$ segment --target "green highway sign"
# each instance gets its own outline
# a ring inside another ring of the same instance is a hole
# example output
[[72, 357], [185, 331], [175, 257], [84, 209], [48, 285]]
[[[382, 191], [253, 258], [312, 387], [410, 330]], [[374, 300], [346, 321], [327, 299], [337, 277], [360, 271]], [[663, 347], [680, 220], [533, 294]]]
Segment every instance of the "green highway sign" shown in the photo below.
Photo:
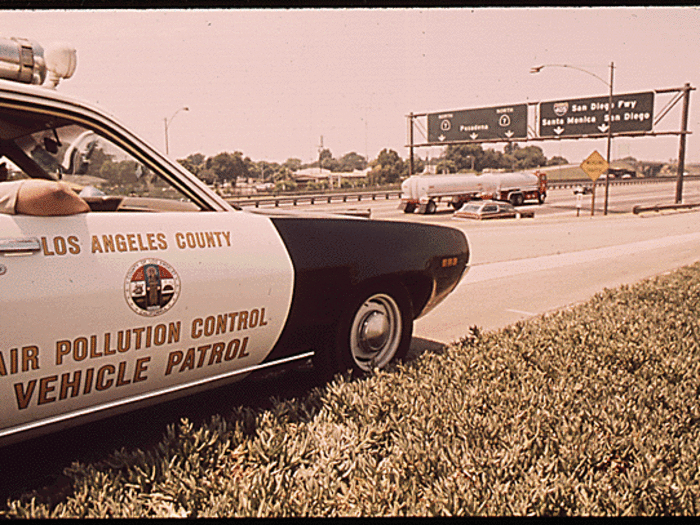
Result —
[[[608, 113], [609, 96], [543, 102], [539, 103], [539, 137], [558, 137], [576, 135], [596, 135], [607, 134], [609, 130]], [[612, 112], [612, 133], [627, 132], [638, 132], [651, 131], [653, 126], [654, 92], [641, 92], [637, 93], [615, 95], [613, 99]]]
[[447, 143], [456, 141], [477, 142], [498, 139], [508, 140], [527, 139], [527, 104], [512, 105], [440, 112], [427, 115], [428, 133], [428, 142], [435, 144]]

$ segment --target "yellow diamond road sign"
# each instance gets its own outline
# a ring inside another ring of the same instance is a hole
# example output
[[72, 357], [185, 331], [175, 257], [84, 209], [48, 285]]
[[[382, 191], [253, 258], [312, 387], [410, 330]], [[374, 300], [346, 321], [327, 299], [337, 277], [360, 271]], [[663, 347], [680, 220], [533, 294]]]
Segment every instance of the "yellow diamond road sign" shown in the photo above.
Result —
[[608, 162], [596, 151], [594, 151], [579, 165], [594, 182], [608, 169]]

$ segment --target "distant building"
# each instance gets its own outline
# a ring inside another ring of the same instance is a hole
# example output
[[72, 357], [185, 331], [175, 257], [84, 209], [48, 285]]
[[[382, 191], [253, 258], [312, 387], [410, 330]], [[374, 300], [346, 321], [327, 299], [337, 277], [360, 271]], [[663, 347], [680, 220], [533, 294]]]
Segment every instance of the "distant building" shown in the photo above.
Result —
[[304, 185], [310, 182], [315, 182], [328, 181], [332, 172], [326, 169], [315, 167], [301, 169], [292, 173], [292, 177], [297, 184]]
[[304, 186], [310, 182], [315, 182], [317, 183], [325, 181], [330, 183], [334, 187], [339, 186], [342, 180], [357, 180], [366, 178], [370, 170], [369, 168], [362, 170], [356, 170], [352, 172], [332, 172], [326, 169], [315, 167], [300, 169], [293, 173], [292, 177], [299, 186]]

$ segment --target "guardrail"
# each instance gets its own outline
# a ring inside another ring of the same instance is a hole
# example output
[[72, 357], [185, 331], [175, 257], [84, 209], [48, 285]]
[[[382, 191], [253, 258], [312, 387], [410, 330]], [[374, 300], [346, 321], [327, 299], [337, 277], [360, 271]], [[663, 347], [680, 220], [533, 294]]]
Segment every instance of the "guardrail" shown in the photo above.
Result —
[[638, 214], [643, 212], [654, 211], [656, 212], [666, 210], [686, 209], [690, 209], [700, 207], [700, 203], [690, 203], [688, 204], [677, 204], [659, 205], [655, 205], [647, 206], [637, 205], [633, 207], [633, 213]]
[[[676, 177], [655, 177], [653, 178], [642, 178], [620, 179], [611, 179], [609, 183], [612, 186], [633, 185], [676, 182]], [[580, 186], [593, 186], [591, 179], [580, 179], [576, 180], [555, 182], [548, 182], [548, 189], [559, 189], [574, 188]], [[605, 186], [605, 178], [595, 181], [596, 189]], [[683, 180], [700, 180], [700, 176], [694, 176], [686, 175]]]
[[[363, 200], [394, 199], [399, 199], [402, 191], [398, 190], [365, 191], [342, 193], [310, 194], [283, 195], [273, 196], [229, 197], [225, 199], [232, 205], [260, 207], [262, 205], [273, 205], [278, 208], [281, 204], [290, 204], [294, 206], [301, 204], [310, 204], [323, 203], [327, 204], [336, 203], [359, 202]], [[676, 178], [668, 177], [655, 177], [653, 178], [616, 179], [609, 182], [610, 186], [647, 184], [669, 182], [675, 182]], [[548, 183], [548, 188], [552, 190], [572, 188], [580, 186], [592, 186], [593, 182], [589, 179], [574, 180]], [[684, 176], [684, 180], [700, 180], [700, 176], [688, 176]], [[596, 189], [605, 185], [605, 179], [596, 181]]]
[[277, 207], [281, 204], [290, 203], [294, 206], [305, 203], [308, 204], [341, 202], [345, 203], [366, 200], [370, 200], [400, 198], [401, 190], [385, 190], [382, 191], [323, 194], [304, 194], [277, 196], [270, 196], [235, 198], [227, 198], [226, 200], [231, 204], [235, 204], [241, 206], [251, 206], [258, 207], [262, 205], [273, 205]]

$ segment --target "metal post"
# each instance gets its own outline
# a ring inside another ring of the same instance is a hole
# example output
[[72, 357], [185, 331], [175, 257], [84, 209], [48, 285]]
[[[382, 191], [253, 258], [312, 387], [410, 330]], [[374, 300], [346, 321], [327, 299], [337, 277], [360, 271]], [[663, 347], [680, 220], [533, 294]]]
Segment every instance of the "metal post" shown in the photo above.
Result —
[[412, 112], [409, 115], [409, 176], [412, 176], [414, 173], [414, 146], [413, 119], [414, 117]]
[[687, 125], [689, 109], [689, 100], [691, 88], [689, 83], [686, 83], [683, 88], [684, 96], [684, 101], [682, 113], [682, 118], [679, 150], [678, 169], [677, 178], [676, 195], [675, 202], [678, 204], [682, 202], [682, 195], [683, 183], [685, 154]]
[[165, 140], [165, 145], [166, 155], [170, 156], [169, 155], [168, 134], [168, 126], [167, 117], [165, 117], [164, 120]]
[[605, 191], [604, 215], [607, 215], [608, 209], [609, 181], [609, 167], [611, 159], [612, 123], [613, 88], [613, 79], [614, 63], [610, 62], [610, 82], [608, 118], [608, 122], [607, 155], [608, 171], [606, 172]]

